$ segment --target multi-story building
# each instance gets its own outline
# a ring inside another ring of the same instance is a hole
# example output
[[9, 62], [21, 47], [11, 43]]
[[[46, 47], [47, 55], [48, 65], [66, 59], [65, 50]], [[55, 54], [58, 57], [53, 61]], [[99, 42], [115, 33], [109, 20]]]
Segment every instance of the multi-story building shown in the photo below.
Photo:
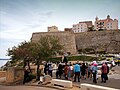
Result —
[[48, 32], [58, 32], [59, 31], [58, 28], [59, 27], [53, 26], [49, 27], [48, 28]]
[[73, 25], [72, 29], [74, 33], [83, 32], [89, 31], [87, 30], [89, 29], [87, 28], [92, 27], [92, 21], [87, 21], [83, 22], [79, 22], [78, 24], [73, 24]]
[[94, 26], [95, 30], [101, 30], [99, 29], [108, 30], [114, 30], [118, 29], [118, 20], [116, 19], [112, 20], [114, 19], [111, 19], [109, 15], [108, 15], [106, 19], [101, 20], [100, 21], [98, 17], [95, 18], [95, 25]]

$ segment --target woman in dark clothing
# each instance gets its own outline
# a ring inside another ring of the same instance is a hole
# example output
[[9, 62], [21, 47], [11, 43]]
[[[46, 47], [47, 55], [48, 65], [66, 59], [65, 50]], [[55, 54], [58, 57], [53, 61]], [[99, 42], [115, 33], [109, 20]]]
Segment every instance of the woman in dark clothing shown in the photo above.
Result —
[[30, 71], [29, 73], [28, 69], [25, 69], [24, 73], [24, 77], [23, 84], [25, 84], [25, 82], [29, 82], [31, 80], [29, 75]]
[[44, 67], [44, 72], [46, 76], [47, 74], [48, 68], [48, 64], [46, 63]]
[[58, 73], [61, 80], [61, 78], [63, 72], [63, 68], [62, 64], [59, 64], [58, 69]]
[[83, 79], [86, 79], [85, 75], [86, 71], [86, 68], [85, 63], [82, 63], [81, 70], [81, 74]]

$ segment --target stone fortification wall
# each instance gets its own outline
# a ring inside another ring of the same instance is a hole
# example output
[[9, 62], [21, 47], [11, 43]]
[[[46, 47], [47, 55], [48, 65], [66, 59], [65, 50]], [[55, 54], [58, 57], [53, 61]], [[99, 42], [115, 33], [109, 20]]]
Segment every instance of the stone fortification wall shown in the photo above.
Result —
[[96, 47], [96, 49], [100, 50], [104, 50], [106, 51], [107, 49], [107, 52], [112, 53], [120, 52], [120, 31], [96, 31], [92, 32], [88, 32], [80, 33], [76, 33], [75, 35], [77, 50], [84, 48], [89, 48]]
[[75, 37], [74, 33], [68, 32], [64, 32], [60, 31], [62, 32], [45, 32], [33, 33], [32, 36], [31, 40], [32, 42], [36, 42], [39, 41], [40, 37], [43, 36], [49, 35], [50, 36], [55, 36], [59, 38], [60, 42], [64, 47], [64, 52], [70, 52], [72, 54], [76, 54], [76, 48]]
[[65, 49], [63, 50], [66, 52], [71, 52], [71, 54], [76, 54], [77, 50], [88, 48], [91, 48], [98, 49], [98, 51], [107, 51], [109, 53], [116, 53], [120, 52], [120, 31], [115, 31], [116, 30], [112, 31], [101, 31], [85, 32], [78, 33], [66, 32], [45, 32], [33, 33], [32, 38], [31, 37], [32, 42], [36, 42], [39, 41], [39, 40], [41, 36], [50, 35], [57, 36], [60, 40], [61, 44], [64, 45]]

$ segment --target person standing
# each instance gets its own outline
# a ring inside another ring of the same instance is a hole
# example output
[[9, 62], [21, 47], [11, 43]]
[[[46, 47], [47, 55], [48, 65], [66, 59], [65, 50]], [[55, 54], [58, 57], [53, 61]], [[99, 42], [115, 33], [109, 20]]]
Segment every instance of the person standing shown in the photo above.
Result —
[[88, 69], [88, 78], [90, 78], [91, 80], [92, 76], [92, 64], [89, 64]]
[[49, 66], [48, 69], [48, 73], [52, 78], [52, 74], [53, 68], [51, 62], [48, 66]]
[[81, 70], [82, 79], [86, 79], [85, 75], [86, 73], [86, 68], [85, 63], [82, 63]]
[[108, 73], [107, 68], [107, 66], [104, 62], [101, 68], [101, 73], [102, 71], [101, 78], [101, 82], [102, 82], [106, 83], [107, 75], [107, 71]]
[[63, 72], [63, 67], [61, 63], [59, 63], [58, 68], [58, 74], [60, 78], [60, 80]]
[[95, 62], [92, 67], [93, 80], [93, 83], [97, 83], [97, 77], [96, 79], [97, 75], [97, 69], [98, 71], [97, 64]]
[[63, 63], [68, 63], [67, 57], [65, 56], [64, 55]]
[[48, 67], [48, 63], [46, 62], [44, 66], [44, 71], [45, 75], [47, 75]]
[[68, 73], [68, 79], [71, 80], [72, 80], [73, 76], [73, 67], [71, 63], [70, 61], [70, 63]]
[[69, 68], [67, 64], [68, 63], [65, 63], [64, 70], [64, 76], [67, 81], [68, 78], [68, 72]]
[[26, 83], [24, 82], [29, 82], [30, 80], [29, 72], [30, 73], [28, 70], [28, 68], [25, 68], [24, 75], [23, 85], [24, 84]]
[[76, 77], [78, 77], [78, 82], [80, 82], [80, 71], [81, 69], [79, 63], [78, 65], [78, 60], [77, 62], [74, 66], [74, 71], [75, 77], [74, 78], [74, 82], [76, 82]]

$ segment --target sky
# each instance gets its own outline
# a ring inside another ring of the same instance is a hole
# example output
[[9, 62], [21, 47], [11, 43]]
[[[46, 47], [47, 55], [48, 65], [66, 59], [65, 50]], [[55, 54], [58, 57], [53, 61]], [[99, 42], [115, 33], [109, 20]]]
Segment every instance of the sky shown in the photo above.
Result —
[[109, 14], [111, 17], [111, 18], [115, 19], [115, 18], [119, 20], [119, 29], [120, 27], [120, 0], [0, 0], [0, 58], [9, 58], [5, 55], [7, 55], [7, 52], [8, 48], [13, 48], [11, 47], [16, 46], [20, 43], [24, 41], [28, 41], [31, 39], [33, 31], [34, 32], [47, 32], [47, 27], [49, 26], [53, 26], [53, 25], [57, 26], [59, 30], [63, 31], [65, 27], [66, 28], [71, 28], [73, 24], [75, 24], [81, 21], [93, 21], [94, 24], [95, 18], [97, 16], [101, 19], [105, 19]]

